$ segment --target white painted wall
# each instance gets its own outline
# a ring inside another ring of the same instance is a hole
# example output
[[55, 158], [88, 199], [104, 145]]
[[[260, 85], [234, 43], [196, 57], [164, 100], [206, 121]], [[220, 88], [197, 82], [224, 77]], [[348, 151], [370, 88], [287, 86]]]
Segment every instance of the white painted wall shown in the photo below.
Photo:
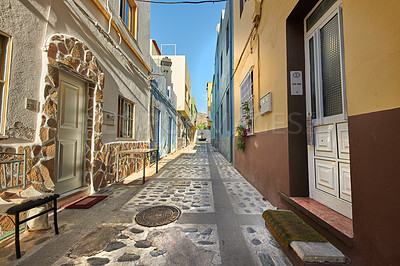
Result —
[[[185, 110], [190, 118], [190, 105], [191, 101], [190, 97], [191, 93], [191, 82], [189, 70], [187, 64], [186, 57], [182, 55], [180, 56], [168, 56], [172, 61], [172, 81], [175, 92], [177, 96], [177, 110]], [[189, 91], [189, 98], [186, 104], [185, 97], [185, 87], [186, 85]]]
[[49, 6], [49, 1], [26, 1], [0, 0], [0, 7], [1, 12], [0, 19], [0, 30], [12, 36], [12, 53], [8, 100], [8, 104], [6, 122], [6, 132], [18, 122], [22, 123], [22, 125], [32, 131], [36, 130], [37, 117], [37, 113], [25, 109], [25, 99], [28, 98], [39, 100], [39, 92], [42, 79], [41, 73], [42, 57], [42, 50], [45, 33], [46, 19]]

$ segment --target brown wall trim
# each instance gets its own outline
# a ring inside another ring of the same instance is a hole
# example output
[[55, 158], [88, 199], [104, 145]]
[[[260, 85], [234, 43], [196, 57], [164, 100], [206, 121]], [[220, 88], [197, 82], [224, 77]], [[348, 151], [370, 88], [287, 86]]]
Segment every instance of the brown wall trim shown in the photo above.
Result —
[[279, 196], [277, 191], [284, 191], [285, 193], [289, 193], [289, 163], [287, 142], [288, 134], [288, 128], [280, 129], [257, 133], [247, 137], [244, 152], [235, 150], [235, 167], [254, 187], [274, 205], [280, 207], [284, 207], [283, 202]]
[[[304, 19], [319, 0], [303, 0], [298, 3], [287, 18], [286, 25], [287, 61], [287, 77], [288, 123], [289, 134], [288, 135], [289, 162], [290, 184], [290, 196], [309, 197], [308, 170], [308, 166], [306, 124], [306, 106], [305, 73], [304, 31]], [[291, 95], [290, 75], [290, 71], [302, 71], [303, 75], [303, 95]]]
[[353, 260], [354, 265], [393, 265], [400, 260], [400, 254], [399, 250], [400, 242], [399, 232], [400, 214], [399, 194], [400, 188], [400, 108], [349, 117], [349, 126], [350, 148], [352, 193], [354, 236], [358, 255]]

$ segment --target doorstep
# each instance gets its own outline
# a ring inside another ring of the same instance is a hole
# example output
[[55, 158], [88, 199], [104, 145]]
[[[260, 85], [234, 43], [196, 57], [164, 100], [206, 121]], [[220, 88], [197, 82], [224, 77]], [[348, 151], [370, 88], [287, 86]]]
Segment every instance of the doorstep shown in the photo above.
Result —
[[281, 192], [278, 192], [281, 198], [293, 207], [295, 212], [304, 216], [309, 219], [317, 225], [326, 230], [333, 236], [339, 240], [348, 247], [352, 247], [352, 241], [354, 236], [353, 229], [353, 224], [352, 220], [342, 215], [322, 204], [310, 198], [306, 197], [290, 197]]
[[64, 208], [62, 207], [73, 202], [80, 198], [81, 198], [90, 194], [90, 187], [88, 186], [84, 187], [81, 187], [71, 191], [61, 194], [59, 199], [57, 201], [58, 208]]
[[291, 211], [287, 210], [267, 210], [262, 215], [265, 221], [265, 226], [274, 238], [281, 246], [283, 250], [294, 265], [349, 265], [349, 261], [345, 255], [306, 223], [299, 217]]

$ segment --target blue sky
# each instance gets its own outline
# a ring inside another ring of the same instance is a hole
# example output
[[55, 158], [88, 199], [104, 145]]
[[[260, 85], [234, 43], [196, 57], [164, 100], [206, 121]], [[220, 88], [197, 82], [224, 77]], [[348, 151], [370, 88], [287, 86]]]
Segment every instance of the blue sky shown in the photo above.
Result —
[[224, 10], [226, 2], [221, 3], [193, 4], [179, 4], [175, 5], [155, 4], [151, 4], [151, 38], [156, 40], [161, 50], [161, 44], [176, 44], [176, 55], [186, 55], [186, 57], [191, 78], [192, 96], [195, 97], [198, 111], [206, 113], [207, 107], [207, 95], [206, 86], [207, 82], [212, 82], [212, 78], [214, 71], [214, 59], [217, 35], [216, 29], [217, 25], [220, 21], [222, 8]]

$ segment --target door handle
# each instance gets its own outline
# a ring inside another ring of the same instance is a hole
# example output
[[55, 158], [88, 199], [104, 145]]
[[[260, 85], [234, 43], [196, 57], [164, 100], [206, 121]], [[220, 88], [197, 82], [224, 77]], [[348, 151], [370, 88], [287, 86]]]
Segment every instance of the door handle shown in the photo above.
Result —
[[312, 118], [311, 114], [307, 114], [306, 120], [307, 134], [307, 145], [314, 145], [314, 140], [313, 127]]

